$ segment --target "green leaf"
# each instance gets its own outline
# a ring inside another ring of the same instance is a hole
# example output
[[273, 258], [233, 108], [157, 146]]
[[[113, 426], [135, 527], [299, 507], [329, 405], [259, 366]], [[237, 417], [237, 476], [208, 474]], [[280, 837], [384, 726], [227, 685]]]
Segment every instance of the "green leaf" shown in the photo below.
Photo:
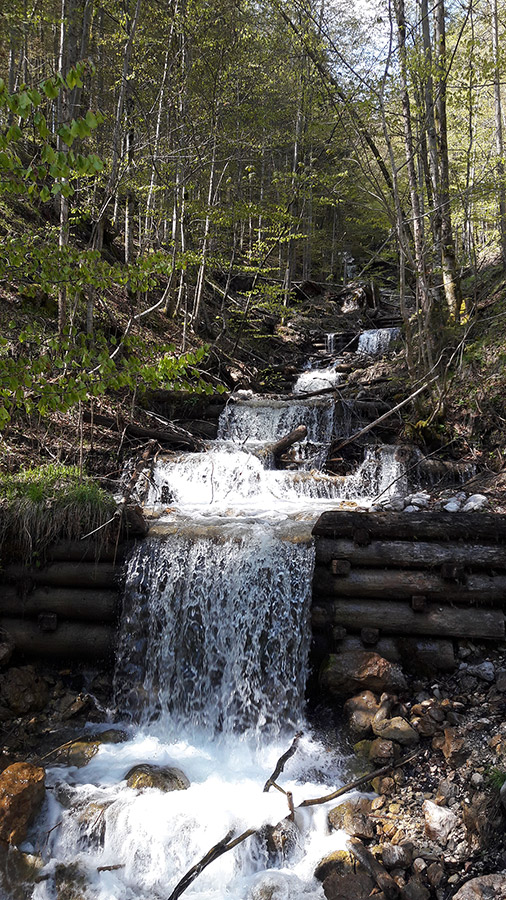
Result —
[[98, 123], [96, 116], [92, 110], [88, 110], [86, 114], [85, 120], [88, 127], [92, 130], [97, 127]]
[[59, 89], [54, 83], [51, 79], [47, 79], [41, 86], [43, 91], [48, 98], [53, 100], [57, 98], [59, 93]]

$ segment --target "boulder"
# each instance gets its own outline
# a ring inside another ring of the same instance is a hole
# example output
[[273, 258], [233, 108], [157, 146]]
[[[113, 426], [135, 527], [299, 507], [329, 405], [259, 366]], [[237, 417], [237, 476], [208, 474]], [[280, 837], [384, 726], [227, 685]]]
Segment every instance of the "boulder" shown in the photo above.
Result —
[[419, 733], [408, 723], [410, 722], [399, 716], [388, 719], [379, 718], [375, 717], [372, 722], [372, 727], [373, 731], [378, 737], [399, 743], [403, 746], [411, 747], [416, 745], [419, 741]]
[[342, 875], [338, 875], [335, 871], [330, 873], [323, 882], [323, 888], [325, 896], [328, 900], [368, 900], [374, 887], [374, 881], [367, 873], [358, 871], [359, 872]]
[[0, 840], [10, 844], [18, 844], [25, 839], [28, 826], [36, 816], [42, 804], [45, 794], [45, 772], [43, 768], [27, 763], [14, 763], [3, 771], [0, 775]]
[[411, 866], [413, 859], [413, 843], [406, 841], [401, 844], [392, 844], [386, 843], [382, 845], [382, 861], [384, 866], [389, 870], [400, 869], [406, 869]]
[[386, 765], [394, 759], [395, 749], [392, 741], [382, 738], [376, 738], [371, 744], [369, 754], [369, 759], [373, 762], [379, 765]]
[[401, 896], [402, 900], [429, 900], [431, 895], [430, 892], [417, 876], [411, 878], [403, 888], [402, 887]]
[[38, 676], [33, 666], [13, 667], [0, 675], [0, 715], [3, 720], [13, 717], [17, 717], [33, 712], [39, 711], [44, 708], [48, 700], [48, 687], [44, 679]]
[[164, 792], [168, 792], [189, 789], [190, 783], [183, 771], [179, 768], [166, 766], [159, 766], [147, 764], [141, 764], [135, 766], [129, 770], [125, 776], [128, 786], [137, 789], [142, 790], [148, 788], [155, 788]]
[[445, 847], [451, 833], [456, 827], [458, 823], [457, 817], [450, 809], [440, 806], [429, 800], [425, 800], [422, 807], [425, 819], [425, 835], [443, 847]]
[[274, 826], [269, 825], [265, 826], [265, 834], [270, 865], [276, 867], [285, 862], [293, 853], [300, 843], [300, 835], [298, 827], [292, 820], [285, 818]]
[[404, 691], [407, 686], [405, 677], [400, 667], [396, 664], [388, 661], [373, 651], [356, 649], [351, 649], [338, 654], [331, 654], [324, 663], [320, 675], [320, 680], [322, 688], [334, 696], [351, 696], [357, 692], [369, 690], [374, 693], [393, 692]]
[[357, 734], [363, 736], [367, 735], [371, 729], [371, 723], [379, 708], [379, 704], [371, 691], [367, 690], [347, 700], [344, 706], [344, 711], [348, 718], [348, 722], [351, 730]]
[[454, 900], [506, 900], [506, 874], [493, 874], [476, 877], [472, 879], [460, 888], [454, 896]]
[[442, 750], [444, 757], [451, 766], [456, 767], [460, 766], [465, 761], [468, 754], [465, 741], [456, 730], [450, 727], [445, 727], [442, 735], [436, 735], [433, 740], [432, 744], [433, 748]]
[[355, 869], [355, 861], [353, 856], [346, 850], [338, 850], [329, 854], [319, 862], [314, 872], [314, 877], [322, 883], [333, 871], [338, 875], [348, 874]]
[[114, 729], [109, 729], [93, 735], [83, 737], [63, 746], [58, 752], [56, 758], [56, 762], [69, 766], [84, 767], [98, 752], [102, 744], [114, 744], [123, 742], [127, 740], [128, 736], [126, 732]]
[[352, 836], [367, 839], [373, 838], [375, 833], [373, 823], [370, 817], [371, 811], [371, 801], [364, 797], [356, 797], [356, 798], [348, 800], [328, 812], [328, 822], [331, 829], [338, 830], [343, 830], [348, 834]]

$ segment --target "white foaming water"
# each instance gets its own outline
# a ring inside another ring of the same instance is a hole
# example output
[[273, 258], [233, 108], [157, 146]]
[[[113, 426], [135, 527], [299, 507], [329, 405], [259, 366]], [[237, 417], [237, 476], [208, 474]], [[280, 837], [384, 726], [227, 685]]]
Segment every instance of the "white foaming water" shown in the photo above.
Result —
[[400, 332], [400, 328], [385, 328], [381, 329], [373, 329], [362, 332], [359, 337], [357, 352], [360, 355], [380, 356], [386, 352], [392, 340], [399, 336]]
[[326, 353], [331, 354], [335, 353], [335, 341], [336, 333], [329, 333], [325, 335], [325, 347]]
[[309, 393], [336, 387], [342, 379], [341, 374], [335, 371], [334, 367], [326, 367], [328, 368], [311, 369], [304, 372], [299, 375], [294, 385], [294, 393]]

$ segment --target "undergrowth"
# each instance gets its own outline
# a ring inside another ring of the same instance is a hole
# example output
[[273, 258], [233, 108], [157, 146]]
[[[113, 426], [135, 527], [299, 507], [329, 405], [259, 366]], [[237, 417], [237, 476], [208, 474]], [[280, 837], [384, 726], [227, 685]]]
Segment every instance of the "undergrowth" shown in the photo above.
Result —
[[10, 555], [25, 563], [42, 561], [49, 545], [57, 540], [78, 540], [94, 531], [97, 544], [103, 545], [109, 536], [116, 508], [115, 500], [93, 480], [80, 472], [79, 467], [59, 464], [48, 464], [39, 467], [22, 471], [16, 474], [0, 474], [0, 555], [5, 558], [7, 548]]

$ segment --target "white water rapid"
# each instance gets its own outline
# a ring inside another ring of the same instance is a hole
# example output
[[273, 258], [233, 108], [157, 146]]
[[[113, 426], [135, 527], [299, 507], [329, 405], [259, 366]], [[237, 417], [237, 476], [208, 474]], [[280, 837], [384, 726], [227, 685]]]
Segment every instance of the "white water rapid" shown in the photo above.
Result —
[[392, 341], [399, 336], [400, 332], [399, 328], [383, 328], [381, 329], [374, 329], [365, 331], [360, 334], [359, 339], [357, 353], [361, 355], [380, 356], [387, 351]]
[[[104, 743], [90, 762], [81, 768], [53, 765], [48, 771], [49, 801], [25, 849], [40, 850], [45, 862], [42, 881], [24, 895], [36, 900], [58, 899], [57, 886], [68, 872], [80, 888], [72, 895], [87, 900], [167, 900], [183, 875], [219, 840], [283, 821], [288, 812], [286, 798], [277, 791], [263, 792], [263, 785], [300, 727], [306, 733], [279, 779], [284, 789], [293, 793], [295, 807], [305, 799], [322, 796], [342, 783], [342, 761], [335, 747], [331, 752], [311, 737], [304, 721], [304, 695], [307, 674], [313, 550], [310, 532], [320, 510], [347, 504], [367, 506], [377, 495], [406, 489], [402, 465], [395, 447], [371, 448], [353, 476], [333, 477], [307, 467], [324, 456], [333, 437], [350, 427], [350, 418], [336, 421], [334, 399], [302, 398], [290, 402], [252, 397], [229, 403], [221, 418], [218, 440], [204, 453], [186, 453], [159, 459], [152, 473], [146, 473], [145, 507], [158, 518], [147, 540], [137, 546], [129, 561], [115, 675], [116, 709], [111, 711], [112, 720], [127, 733], [123, 743]], [[207, 866], [183, 894], [190, 900], [323, 900], [323, 890], [312, 874], [322, 857], [345, 846], [342, 833], [327, 831], [327, 806], [296, 809], [291, 838], [277, 851], [262, 830]], [[137, 789], [126, 784], [126, 775], [134, 764], [178, 767], [190, 782], [188, 789], [166, 793], [156, 788]], [[276, 470], [267, 445], [302, 423], [308, 427], [308, 439], [295, 458], [305, 460], [306, 469]]]

